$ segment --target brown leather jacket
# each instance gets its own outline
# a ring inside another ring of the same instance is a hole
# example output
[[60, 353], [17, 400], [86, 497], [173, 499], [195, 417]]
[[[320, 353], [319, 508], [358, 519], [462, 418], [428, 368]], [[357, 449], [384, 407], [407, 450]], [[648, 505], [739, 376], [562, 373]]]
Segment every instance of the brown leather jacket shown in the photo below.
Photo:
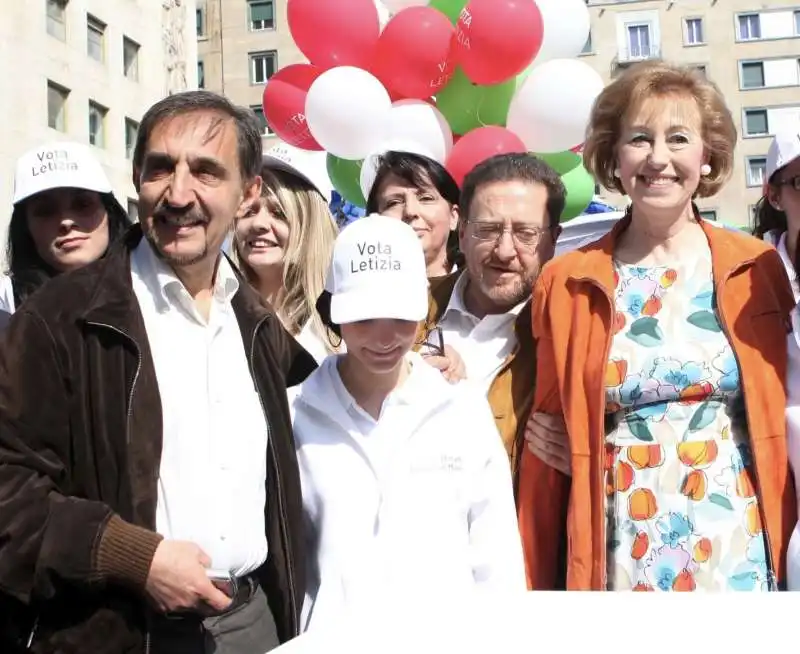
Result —
[[[493, 411], [497, 427], [507, 451], [515, 481], [515, 488], [520, 449], [524, 442], [524, 430], [533, 402], [536, 367], [535, 348], [531, 325], [531, 305], [529, 301], [522, 309], [515, 323], [517, 344], [492, 382], [488, 395], [488, 400]], [[419, 325], [416, 350], [427, 340], [429, 334], [439, 323], [448, 305], [456, 282], [463, 271], [458, 271], [449, 275], [430, 279], [429, 310], [426, 320]]]
[[[11, 643], [33, 636], [31, 652], [100, 654], [145, 653], [149, 618], [143, 591], [150, 563], [161, 537], [154, 532], [162, 433], [162, 412], [155, 371], [142, 317], [131, 285], [130, 253], [143, 236], [137, 225], [103, 259], [78, 271], [58, 276], [29, 298], [12, 319], [0, 345], [0, 652], [13, 651]], [[300, 382], [315, 366], [312, 358], [286, 333], [272, 312], [245, 283], [232, 301], [269, 427], [266, 521], [270, 557], [259, 572], [283, 642], [296, 635], [304, 590], [304, 572], [301, 492], [285, 386]]]

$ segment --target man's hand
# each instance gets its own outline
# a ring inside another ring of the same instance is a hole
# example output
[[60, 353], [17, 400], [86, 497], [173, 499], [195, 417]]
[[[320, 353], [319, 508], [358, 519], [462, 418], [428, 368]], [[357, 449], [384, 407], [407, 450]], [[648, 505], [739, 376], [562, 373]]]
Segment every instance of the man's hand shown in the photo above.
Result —
[[211, 563], [210, 558], [195, 544], [190, 542], [163, 540], [157, 547], [148, 575], [145, 589], [149, 597], [159, 610], [165, 613], [192, 610], [200, 612], [208, 611], [209, 607], [216, 612], [224, 611], [231, 603], [231, 599], [213, 585], [207, 574], [207, 569]]
[[466, 378], [466, 367], [464, 362], [460, 355], [450, 345], [444, 345], [444, 355], [423, 355], [424, 360], [430, 365], [439, 370], [443, 375], [447, 381], [454, 384]]
[[524, 434], [528, 449], [544, 462], [568, 476], [571, 476], [571, 456], [569, 444], [569, 439], [563, 417], [550, 415], [542, 413], [533, 413], [530, 417], [526, 426]]

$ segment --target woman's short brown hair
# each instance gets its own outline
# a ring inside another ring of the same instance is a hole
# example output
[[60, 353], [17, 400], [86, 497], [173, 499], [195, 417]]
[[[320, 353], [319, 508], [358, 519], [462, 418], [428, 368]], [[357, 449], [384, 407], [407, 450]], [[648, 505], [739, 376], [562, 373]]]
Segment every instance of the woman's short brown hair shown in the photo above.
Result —
[[619, 180], [613, 175], [617, 164], [616, 152], [624, 118], [649, 98], [662, 96], [682, 96], [695, 99], [703, 122], [702, 135], [709, 157], [710, 175], [702, 177], [695, 195], [699, 197], [709, 197], [717, 193], [732, 174], [737, 131], [731, 114], [718, 87], [706, 78], [704, 74], [693, 67], [674, 65], [659, 61], [635, 64], [604, 89], [596, 100], [592, 112], [583, 153], [586, 168], [604, 188], [626, 194]]

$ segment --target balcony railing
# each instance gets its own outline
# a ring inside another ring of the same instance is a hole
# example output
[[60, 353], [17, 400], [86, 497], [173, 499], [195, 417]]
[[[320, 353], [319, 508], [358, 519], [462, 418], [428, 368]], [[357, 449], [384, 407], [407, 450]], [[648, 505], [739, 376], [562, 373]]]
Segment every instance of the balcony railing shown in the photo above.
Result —
[[651, 45], [642, 45], [624, 48], [619, 50], [616, 60], [617, 65], [629, 65], [637, 62], [661, 58], [661, 48], [657, 45], [653, 44]]

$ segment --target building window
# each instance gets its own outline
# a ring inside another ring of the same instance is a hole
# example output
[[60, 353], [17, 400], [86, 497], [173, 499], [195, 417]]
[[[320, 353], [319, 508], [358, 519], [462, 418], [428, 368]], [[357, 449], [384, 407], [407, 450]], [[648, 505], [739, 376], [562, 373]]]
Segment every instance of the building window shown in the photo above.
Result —
[[204, 61], [198, 61], [197, 66], [198, 88], [201, 89], [205, 88], [204, 69]]
[[250, 80], [251, 84], [264, 84], [276, 71], [276, 64], [277, 54], [274, 50], [269, 52], [250, 53]]
[[628, 59], [646, 59], [651, 57], [651, 41], [650, 26], [647, 24], [632, 24], [627, 26], [628, 50]]
[[766, 157], [756, 156], [758, 157], [748, 157], [746, 173], [748, 187], [761, 187], [764, 181], [766, 169]]
[[92, 101], [89, 101], [89, 142], [93, 145], [100, 148], [105, 147], [105, 122], [108, 109]]
[[48, 34], [62, 41], [66, 41], [66, 25], [65, 4], [64, 0], [46, 0], [47, 30]]
[[123, 37], [123, 60], [124, 76], [132, 80], [138, 81], [138, 61], [140, 46], [135, 42], [127, 37]]
[[87, 15], [87, 52], [90, 57], [101, 63], [104, 61], [104, 41], [106, 25], [90, 15]]
[[716, 210], [699, 210], [699, 214], [702, 219], [712, 221], [717, 221], [717, 214]]
[[800, 11], [795, 11], [794, 14], [794, 27], [795, 35], [800, 35]]
[[707, 65], [703, 64], [699, 64], [695, 66], [695, 69], [705, 77], [707, 78]]
[[705, 43], [703, 31], [703, 22], [701, 18], [690, 18], [685, 20], [685, 43], [688, 45], [699, 45]]
[[250, 24], [250, 29], [253, 31], [266, 30], [275, 28], [275, 13], [274, 0], [248, 0], [248, 5]]
[[204, 7], [196, 7], [196, 37], [205, 37], [206, 33], [205, 16], [205, 11]]
[[129, 219], [133, 222], [138, 222], [139, 217], [138, 212], [138, 201], [130, 198], [127, 201], [127, 212]]
[[763, 62], [747, 62], [741, 64], [741, 88], [745, 89], [758, 88], [762, 88], [765, 86], [764, 67]]
[[738, 34], [739, 40], [755, 40], [761, 38], [760, 19], [759, 14], [738, 15]]
[[580, 54], [592, 54], [593, 52], [592, 36], [590, 31], [588, 35], [587, 39]]
[[128, 118], [125, 118], [125, 141], [126, 155], [127, 159], [132, 160], [136, 142], [139, 127], [139, 123]]
[[261, 127], [261, 131], [262, 135], [267, 135], [271, 134], [267, 121], [264, 114], [263, 107], [260, 105], [255, 105], [250, 107], [253, 112], [258, 120]]
[[47, 90], [48, 127], [64, 132], [66, 131], [66, 105], [69, 94], [69, 90], [52, 82], [48, 81]]
[[745, 111], [745, 134], [748, 136], [767, 136], [769, 133], [768, 118], [768, 113], [766, 109], [750, 109]]

